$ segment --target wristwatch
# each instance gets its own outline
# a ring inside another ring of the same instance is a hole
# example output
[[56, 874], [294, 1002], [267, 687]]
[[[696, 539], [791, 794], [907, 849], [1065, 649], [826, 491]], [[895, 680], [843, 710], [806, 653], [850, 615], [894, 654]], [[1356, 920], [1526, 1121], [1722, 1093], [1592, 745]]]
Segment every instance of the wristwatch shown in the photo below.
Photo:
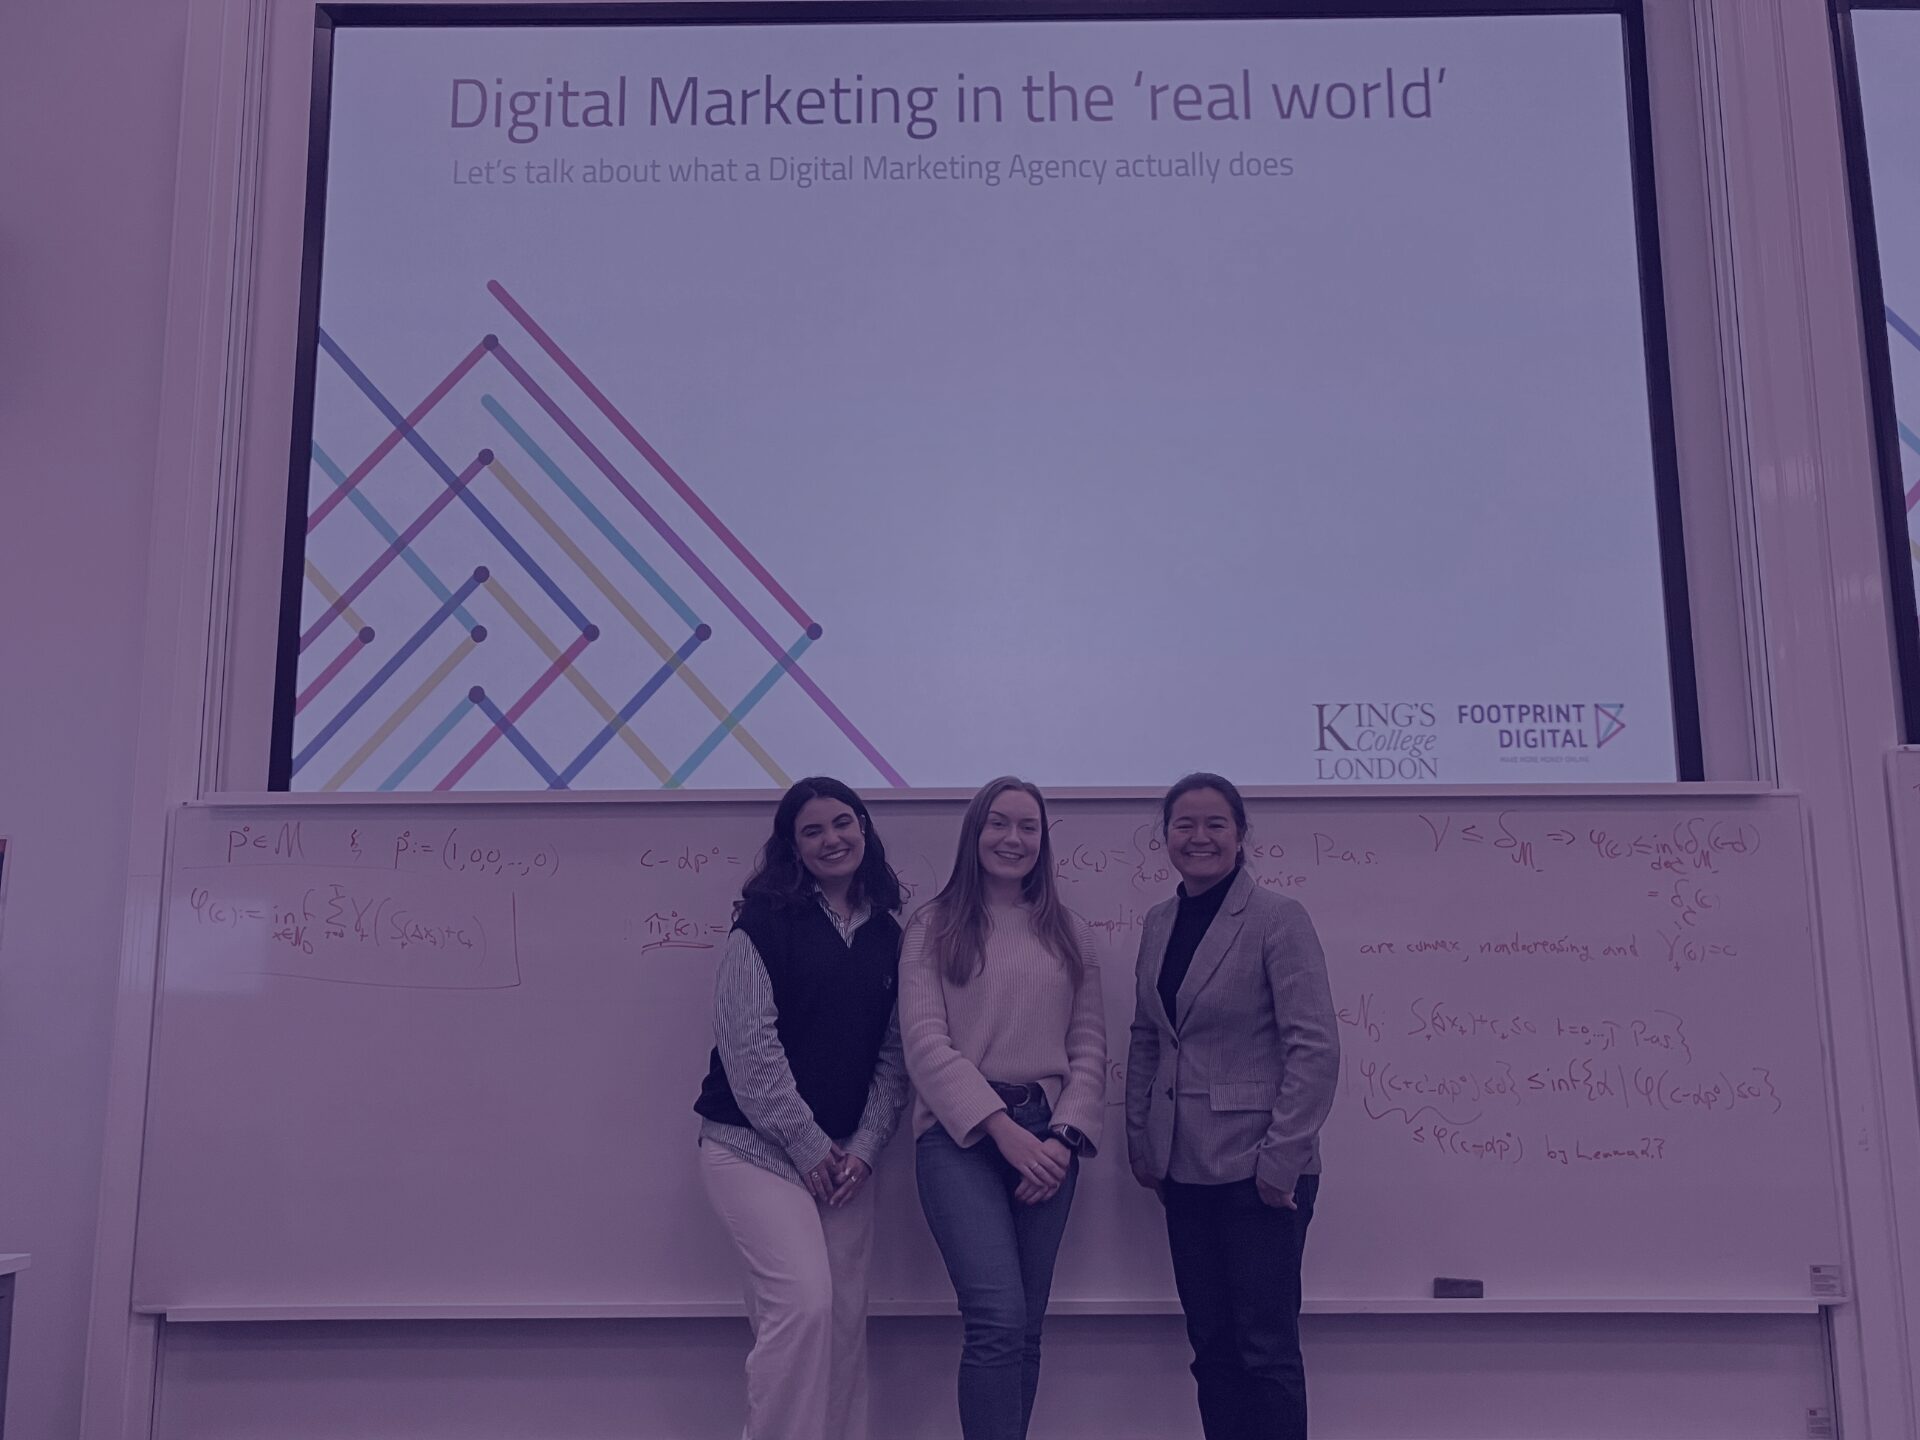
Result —
[[1084, 1148], [1088, 1138], [1074, 1126], [1064, 1125], [1050, 1127], [1050, 1134], [1061, 1141], [1069, 1150], [1077, 1154]]

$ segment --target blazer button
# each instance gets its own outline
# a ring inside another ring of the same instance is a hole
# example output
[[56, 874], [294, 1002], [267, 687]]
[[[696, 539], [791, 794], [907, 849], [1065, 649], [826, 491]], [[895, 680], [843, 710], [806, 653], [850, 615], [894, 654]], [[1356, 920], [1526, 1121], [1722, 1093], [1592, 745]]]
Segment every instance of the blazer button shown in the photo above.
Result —
[[1165, 1091], [1165, 1097], [1170, 1101], [1174, 1099], [1174, 1090], [1169, 1086]]

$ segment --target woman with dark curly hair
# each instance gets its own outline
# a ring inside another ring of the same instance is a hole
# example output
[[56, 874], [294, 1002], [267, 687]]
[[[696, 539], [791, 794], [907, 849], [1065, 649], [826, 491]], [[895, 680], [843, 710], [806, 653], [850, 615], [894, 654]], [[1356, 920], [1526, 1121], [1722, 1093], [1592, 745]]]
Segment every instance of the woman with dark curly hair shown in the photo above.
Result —
[[754, 1345], [747, 1361], [747, 1440], [864, 1440], [867, 1430], [865, 1335], [873, 1217], [872, 1170], [897, 1121], [908, 1091], [895, 1010], [901, 888], [863, 801], [837, 779], [813, 777], [794, 783], [777, 806], [771, 834], [739, 899], [715, 986], [715, 1048], [698, 1101], [701, 1171], [710, 1201], [744, 1260]]

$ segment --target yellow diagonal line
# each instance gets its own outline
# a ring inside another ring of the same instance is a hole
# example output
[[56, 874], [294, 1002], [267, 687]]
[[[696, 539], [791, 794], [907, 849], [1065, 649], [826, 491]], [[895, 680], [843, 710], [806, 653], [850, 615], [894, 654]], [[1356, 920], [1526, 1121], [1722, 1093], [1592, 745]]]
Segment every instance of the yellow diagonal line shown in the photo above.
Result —
[[476, 642], [464, 635], [454, 649], [431, 674], [381, 725], [321, 788], [327, 791], [337, 790], [386, 740], [392, 733], [452, 672], [474, 650]]
[[[311, 559], [305, 561], [305, 575], [331, 607], [340, 603], [340, 592], [330, 584]], [[342, 608], [341, 613], [356, 632], [366, 628], [364, 622], [350, 606]]]
[[[497, 457], [489, 467], [494, 476], [638, 633], [644, 637], [663, 661], [672, 660], [675, 649], [644, 619], [627, 598], [584, 553], [576, 543], [512, 474]], [[792, 782], [743, 725], [735, 725], [731, 732], [780, 788], [785, 788]], [[676, 673], [719, 721], [726, 722], [731, 712], [686, 663], [679, 664]]]
[[[563, 652], [501, 585], [497, 579], [489, 578], [483, 585], [487, 591], [529, 636], [551, 661], [557, 661]], [[562, 672], [607, 724], [615, 724], [619, 713], [574, 666], [570, 665]], [[671, 769], [623, 723], [618, 729], [618, 735], [663, 784], [671, 777]]]

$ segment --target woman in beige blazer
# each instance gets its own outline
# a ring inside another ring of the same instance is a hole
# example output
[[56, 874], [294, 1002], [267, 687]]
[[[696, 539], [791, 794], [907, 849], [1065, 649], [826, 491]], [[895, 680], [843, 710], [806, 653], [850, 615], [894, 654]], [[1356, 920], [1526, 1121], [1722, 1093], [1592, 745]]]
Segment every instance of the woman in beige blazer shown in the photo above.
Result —
[[1162, 826], [1168, 857], [1183, 879], [1177, 893], [1147, 915], [1138, 957], [1136, 1010], [1127, 1065], [1126, 1110], [1130, 1165], [1137, 1179], [1162, 1198], [1178, 1292], [1186, 1318], [1206, 1440], [1303, 1440], [1307, 1433], [1306, 1388], [1298, 1334], [1303, 1243], [1320, 1185], [1318, 1132], [1333, 1102], [1339, 1062], [1337, 1027], [1321, 945], [1302, 905], [1263, 888], [1244, 867], [1245, 807], [1237, 788], [1220, 776], [1196, 772], [1175, 784], [1163, 799]]

